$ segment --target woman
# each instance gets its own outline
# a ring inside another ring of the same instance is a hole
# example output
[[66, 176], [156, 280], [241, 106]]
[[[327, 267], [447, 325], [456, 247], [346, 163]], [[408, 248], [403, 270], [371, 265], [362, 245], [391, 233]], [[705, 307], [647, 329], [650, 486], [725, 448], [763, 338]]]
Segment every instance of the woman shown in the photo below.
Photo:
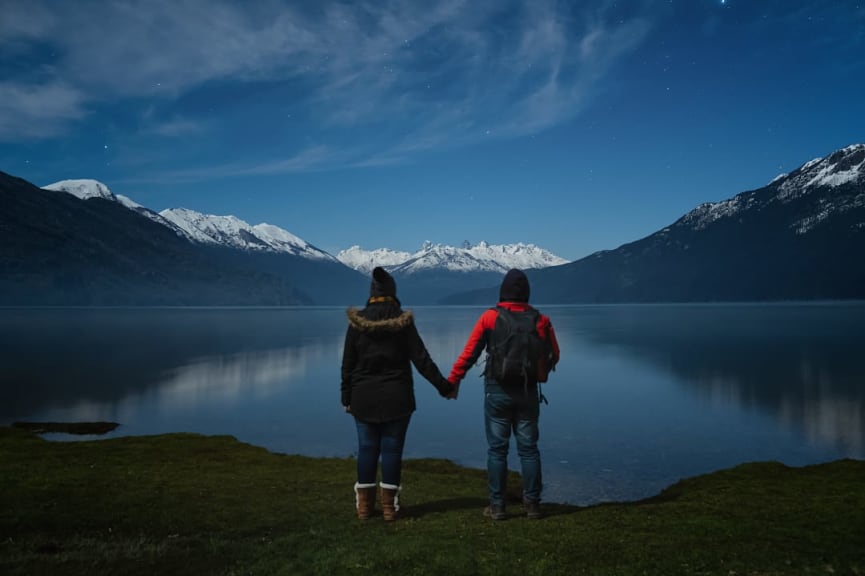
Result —
[[437, 388], [441, 396], [448, 396], [455, 388], [443, 376], [431, 358], [415, 327], [412, 312], [402, 310], [400, 302], [396, 297], [396, 282], [381, 266], [373, 270], [369, 301], [363, 311], [351, 308], [347, 311], [349, 326], [346, 334], [342, 364], [341, 401], [345, 411], [353, 415], [356, 421], [358, 440], [357, 477], [355, 488], [358, 519], [366, 520], [374, 510], [378, 461], [381, 456], [381, 502], [384, 521], [395, 521], [399, 508], [398, 494], [401, 486], [402, 455], [405, 437], [412, 412], [416, 409], [411, 364], [415, 366], [420, 374]]

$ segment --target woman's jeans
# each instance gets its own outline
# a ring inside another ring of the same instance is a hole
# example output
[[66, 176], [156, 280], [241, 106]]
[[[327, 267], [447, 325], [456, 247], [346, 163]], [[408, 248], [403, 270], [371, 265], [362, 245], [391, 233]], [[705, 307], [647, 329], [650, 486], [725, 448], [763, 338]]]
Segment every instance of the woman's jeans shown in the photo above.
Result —
[[379, 423], [366, 422], [356, 419], [358, 439], [357, 480], [358, 484], [374, 484], [376, 480], [376, 475], [379, 457], [381, 458], [382, 483], [399, 486], [401, 478], [402, 457], [405, 438], [410, 419], [410, 415], [403, 419]]
[[527, 390], [523, 386], [505, 389], [495, 380], [485, 379], [485, 427], [488, 446], [487, 468], [488, 474], [489, 500], [492, 504], [504, 506], [507, 488], [509, 439], [513, 431], [516, 442], [517, 452], [520, 460], [523, 485], [523, 497], [525, 501], [540, 501], [542, 482], [540, 454], [537, 445], [539, 434], [538, 428], [539, 402], [536, 386], [529, 386]]

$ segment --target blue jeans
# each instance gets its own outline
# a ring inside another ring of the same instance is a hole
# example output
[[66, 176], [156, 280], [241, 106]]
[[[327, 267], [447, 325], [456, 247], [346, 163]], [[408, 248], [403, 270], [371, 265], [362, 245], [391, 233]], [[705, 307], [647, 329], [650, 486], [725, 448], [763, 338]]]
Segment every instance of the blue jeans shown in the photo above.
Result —
[[410, 419], [410, 416], [403, 419], [379, 423], [366, 422], [356, 419], [358, 439], [357, 482], [361, 484], [372, 484], [376, 482], [378, 462], [381, 456], [382, 483], [399, 486], [401, 477], [402, 457], [405, 438]]
[[523, 498], [527, 501], [539, 501], [542, 489], [541, 461], [537, 443], [539, 435], [538, 425], [539, 409], [539, 401], [536, 387], [529, 387], [527, 391], [521, 386], [512, 390], [502, 388], [495, 380], [485, 379], [485, 427], [488, 446], [487, 468], [488, 476], [489, 499], [492, 504], [504, 505], [507, 488], [508, 465], [507, 461], [510, 437], [513, 432], [520, 461], [523, 486]]

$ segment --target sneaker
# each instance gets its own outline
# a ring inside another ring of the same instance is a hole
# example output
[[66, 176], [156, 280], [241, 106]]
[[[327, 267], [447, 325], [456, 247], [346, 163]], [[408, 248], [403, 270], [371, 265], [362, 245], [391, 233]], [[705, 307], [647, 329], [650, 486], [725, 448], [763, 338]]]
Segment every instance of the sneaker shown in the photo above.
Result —
[[526, 513], [528, 519], [538, 519], [542, 518], [542, 514], [539, 501], [525, 501], [524, 506]]
[[504, 520], [506, 517], [505, 509], [504, 505], [491, 503], [484, 510], [484, 515], [494, 520]]

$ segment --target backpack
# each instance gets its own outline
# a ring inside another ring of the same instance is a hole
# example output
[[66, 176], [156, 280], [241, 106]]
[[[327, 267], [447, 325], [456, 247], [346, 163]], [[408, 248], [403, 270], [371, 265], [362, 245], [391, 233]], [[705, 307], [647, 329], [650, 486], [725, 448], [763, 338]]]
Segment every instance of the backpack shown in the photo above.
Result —
[[537, 328], [539, 312], [532, 308], [522, 312], [514, 312], [497, 305], [497, 317], [495, 325], [488, 342], [485, 375], [494, 379], [504, 385], [522, 385], [533, 384], [538, 381], [539, 362], [545, 353], [547, 346], [538, 333]]

